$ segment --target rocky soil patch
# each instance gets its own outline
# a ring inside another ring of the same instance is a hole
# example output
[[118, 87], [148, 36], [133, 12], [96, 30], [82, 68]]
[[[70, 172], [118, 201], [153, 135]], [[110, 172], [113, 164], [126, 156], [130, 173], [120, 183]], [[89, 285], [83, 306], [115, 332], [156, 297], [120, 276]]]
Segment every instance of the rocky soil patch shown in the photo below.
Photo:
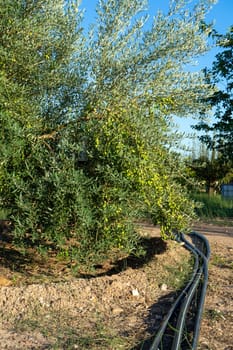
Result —
[[197, 231], [204, 233], [209, 241], [211, 249], [211, 255], [209, 267], [209, 280], [206, 298], [205, 307], [202, 323], [199, 345], [199, 350], [233, 350], [233, 227], [210, 225], [200, 225]]
[[[95, 277], [87, 275], [82, 278], [74, 278], [60, 265], [59, 280], [47, 279], [38, 279], [46, 265], [35, 273], [36, 268], [33, 264], [33, 280], [28, 270], [25, 274], [32, 283], [27, 284], [25, 277], [20, 279], [19, 273], [13, 269], [5, 255], [0, 260], [0, 327], [1, 349], [19, 350], [36, 349], [56, 349], [129, 350], [137, 349], [148, 341], [158, 328], [162, 319], [177, 296], [176, 291], [185, 281], [189, 272], [187, 267], [190, 257], [189, 253], [180, 245], [174, 242], [162, 242], [158, 236], [159, 230], [149, 225], [142, 230], [150, 236], [147, 241], [149, 249], [146, 260], [124, 259], [115, 265], [108, 262], [107, 266], [100, 266], [99, 276]], [[204, 315], [201, 329], [199, 349], [220, 350], [233, 350], [232, 325], [233, 310], [232, 293], [233, 270], [232, 255], [233, 250], [232, 241], [233, 228], [220, 228], [198, 226], [198, 232], [205, 232], [210, 242], [212, 254], [211, 256], [209, 284]], [[62, 280], [62, 271], [64, 271], [64, 280]], [[220, 229], [222, 232], [213, 232]]]

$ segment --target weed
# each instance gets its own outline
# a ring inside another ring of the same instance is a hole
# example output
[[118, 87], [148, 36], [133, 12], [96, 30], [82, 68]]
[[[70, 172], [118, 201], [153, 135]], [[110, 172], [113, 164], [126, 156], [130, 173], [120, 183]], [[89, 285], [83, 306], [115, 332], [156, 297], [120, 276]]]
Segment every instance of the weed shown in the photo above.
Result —
[[222, 311], [221, 311], [217, 309], [207, 309], [206, 311], [205, 309], [204, 315], [206, 318], [212, 321], [219, 321], [221, 319], [225, 320], [225, 318]]
[[169, 285], [169, 287], [173, 288], [178, 290], [182, 288], [188, 280], [192, 271], [193, 261], [191, 257], [188, 261], [184, 261], [184, 265], [180, 265], [179, 267], [171, 265], [164, 266], [168, 272], [168, 275], [164, 282], [164, 283]]
[[221, 267], [225, 265], [226, 261], [227, 260], [223, 257], [215, 254], [216, 255], [212, 255], [211, 262], [214, 266], [216, 266]]
[[233, 269], [233, 262], [228, 260], [228, 259], [219, 255], [215, 254], [213, 254], [211, 258], [211, 264], [220, 268], [226, 268]]

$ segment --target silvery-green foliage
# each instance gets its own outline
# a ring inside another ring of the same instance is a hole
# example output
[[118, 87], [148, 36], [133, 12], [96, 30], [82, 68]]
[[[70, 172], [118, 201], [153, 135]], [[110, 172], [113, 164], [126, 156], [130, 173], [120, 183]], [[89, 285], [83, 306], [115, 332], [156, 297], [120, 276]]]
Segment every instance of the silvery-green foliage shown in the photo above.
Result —
[[[211, 28], [205, 24], [205, 16], [214, 1], [171, 1], [168, 13], [164, 14], [160, 10], [151, 20], [148, 15], [148, 1], [102, 0], [98, 2], [96, 23], [93, 27], [88, 41], [88, 73], [89, 79], [86, 86], [86, 118], [93, 121], [89, 125], [89, 146], [89, 153], [93, 168], [96, 172], [96, 178], [104, 188], [118, 187], [116, 180], [118, 176], [127, 183], [128, 193], [124, 192], [124, 202], [139, 204], [152, 215], [155, 222], [160, 224], [164, 232], [170, 233], [175, 229], [183, 229], [188, 226], [193, 214], [193, 203], [189, 202], [185, 193], [185, 189], [180, 187], [178, 178], [182, 176], [182, 167], [179, 160], [168, 148], [172, 147], [171, 124], [170, 115], [186, 116], [190, 113], [197, 113], [208, 107], [204, 102], [206, 97], [212, 94], [212, 87], [208, 85], [202, 72], [188, 70], [188, 65], [192, 65], [193, 61], [209, 50], [208, 36]], [[105, 201], [110, 204], [116, 199], [111, 196], [106, 193]]]
[[204, 108], [204, 98], [212, 92], [200, 73], [190, 73], [186, 66], [208, 49], [208, 26], [202, 24], [212, 1], [171, 1], [168, 15], [159, 12], [149, 19], [146, 0], [102, 0], [98, 1], [96, 21], [87, 37], [81, 27], [82, 14], [79, 10], [79, 1], [49, 0], [42, 1], [0, 0], [1, 33], [0, 40], [0, 105], [0, 134], [1, 148], [0, 189], [1, 201], [10, 211], [16, 239], [42, 245], [51, 242], [57, 250], [67, 248], [68, 254], [82, 254], [91, 258], [96, 250], [106, 251], [112, 247], [129, 250], [134, 249], [138, 238], [135, 232], [134, 220], [136, 215], [148, 214], [161, 226], [164, 234], [172, 234], [173, 230], [183, 230], [188, 226], [193, 214], [194, 203], [190, 202], [179, 179], [182, 169], [178, 156], [171, 151], [172, 143], [170, 114], [186, 115]]
[[126, 104], [133, 100], [139, 102], [141, 106], [156, 104], [166, 106], [167, 114], [174, 113], [181, 115], [196, 112], [203, 107], [203, 98], [212, 93], [206, 82], [202, 73], [188, 70], [187, 65], [192, 65], [197, 58], [208, 51], [209, 47], [208, 41], [209, 27], [203, 25], [207, 13], [214, 1], [195, 1], [179, 0], [170, 2], [169, 10], [167, 15], [160, 11], [151, 20], [147, 14], [148, 4], [146, 0], [121, 1], [115, 0], [100, 0], [96, 11], [98, 15], [96, 29], [91, 38], [89, 54], [90, 74], [89, 94], [91, 102], [95, 106], [95, 100], [107, 105], [113, 96]]

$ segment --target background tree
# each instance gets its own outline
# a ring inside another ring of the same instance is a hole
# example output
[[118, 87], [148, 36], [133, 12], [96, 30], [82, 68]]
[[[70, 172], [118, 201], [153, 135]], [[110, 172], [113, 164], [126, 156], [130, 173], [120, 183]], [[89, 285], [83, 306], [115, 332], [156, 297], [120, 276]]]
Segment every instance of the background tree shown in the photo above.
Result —
[[94, 257], [94, 251], [106, 251], [112, 247], [132, 251], [138, 239], [135, 228], [135, 217], [149, 214], [155, 223], [160, 224], [164, 236], [171, 236], [174, 230], [185, 230], [194, 216], [194, 203], [188, 199], [185, 187], [178, 178], [183, 175], [183, 165], [172, 149], [176, 138], [172, 133], [172, 114], [185, 115], [202, 110], [205, 106], [204, 97], [211, 95], [212, 91], [202, 72], [187, 72], [186, 65], [208, 49], [207, 40], [209, 29], [201, 25], [212, 1], [200, 1], [191, 8], [188, 0], [171, 1], [168, 14], [157, 13], [151, 25], [147, 24], [146, 0], [126, 1], [102, 0], [98, 3], [96, 24], [86, 39], [79, 28], [80, 14], [76, 3], [72, 1], [15, 1], [0, 2], [1, 17], [5, 18], [1, 25], [3, 36], [0, 40], [1, 54], [4, 58], [1, 64], [1, 151], [1, 200], [8, 208], [14, 224], [15, 239], [42, 247], [52, 243], [55, 249], [66, 249], [67, 253], [79, 260]]
[[190, 190], [193, 192], [202, 192], [204, 191], [210, 195], [215, 194], [220, 192], [222, 184], [228, 182], [232, 177], [232, 163], [221, 156], [221, 153], [214, 149], [210, 149], [206, 143], [200, 141], [193, 144], [192, 155], [185, 160], [187, 165], [186, 172], [190, 173], [190, 178], [194, 179], [193, 184], [190, 180]]
[[200, 190], [204, 187], [206, 192], [210, 195], [214, 193], [219, 193], [221, 184], [225, 181], [228, 175], [230, 174], [231, 168], [229, 164], [225, 164], [225, 166], [223, 169], [223, 163], [221, 158], [213, 158], [211, 159], [207, 157], [201, 157], [193, 160], [189, 165], [190, 169], [194, 171], [193, 176], [200, 184]]
[[[195, 126], [196, 129], [204, 131], [205, 135], [201, 136], [201, 139], [209, 145], [209, 147], [217, 149], [221, 154], [224, 159], [233, 162], [233, 28], [232, 26], [225, 35], [214, 34], [217, 38], [217, 42], [222, 51], [216, 55], [216, 59], [213, 64], [212, 70], [208, 71], [208, 79], [210, 79], [211, 83], [218, 87], [217, 90], [209, 100], [210, 105], [214, 108], [214, 115], [215, 119], [213, 123], [209, 124], [204, 121]], [[207, 136], [214, 134], [214, 140], [212, 136]]]

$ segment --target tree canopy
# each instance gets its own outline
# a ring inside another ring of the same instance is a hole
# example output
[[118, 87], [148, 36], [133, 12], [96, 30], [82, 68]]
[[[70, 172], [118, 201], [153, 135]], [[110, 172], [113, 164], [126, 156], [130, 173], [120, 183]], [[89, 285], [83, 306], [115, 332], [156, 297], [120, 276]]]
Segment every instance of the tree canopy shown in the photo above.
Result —
[[172, 115], [185, 115], [205, 109], [205, 98], [213, 93], [202, 72], [190, 72], [185, 68], [194, 59], [208, 50], [209, 27], [201, 25], [213, 1], [204, 0], [193, 3], [193, 7], [185, 0], [171, 1], [168, 14], [158, 12], [151, 23], [147, 25], [147, 0], [100, 0], [97, 7], [97, 21], [87, 36], [81, 27], [82, 15], [76, 1], [49, 0], [43, 1], [0, 0], [1, 31], [0, 46], [1, 59], [0, 68], [1, 141], [0, 192], [2, 206], [6, 207], [13, 222], [15, 239], [19, 243], [66, 250], [75, 259], [92, 259], [94, 250], [105, 251], [111, 247], [133, 251], [138, 240], [134, 223], [136, 217], [150, 216], [154, 223], [160, 224], [164, 237], [170, 237], [174, 231], [187, 229], [194, 215], [194, 203], [188, 199], [183, 180], [183, 164], [173, 148], [176, 137], [172, 132]]
[[200, 138], [211, 147], [218, 150], [224, 160], [233, 161], [233, 27], [232, 25], [226, 34], [222, 35], [215, 32], [214, 35], [217, 39], [218, 46], [222, 49], [217, 55], [211, 70], [208, 71], [208, 78], [212, 84], [216, 86], [217, 90], [208, 101], [214, 110], [214, 121], [210, 124], [204, 120], [195, 127], [196, 129], [205, 131], [207, 133]]

